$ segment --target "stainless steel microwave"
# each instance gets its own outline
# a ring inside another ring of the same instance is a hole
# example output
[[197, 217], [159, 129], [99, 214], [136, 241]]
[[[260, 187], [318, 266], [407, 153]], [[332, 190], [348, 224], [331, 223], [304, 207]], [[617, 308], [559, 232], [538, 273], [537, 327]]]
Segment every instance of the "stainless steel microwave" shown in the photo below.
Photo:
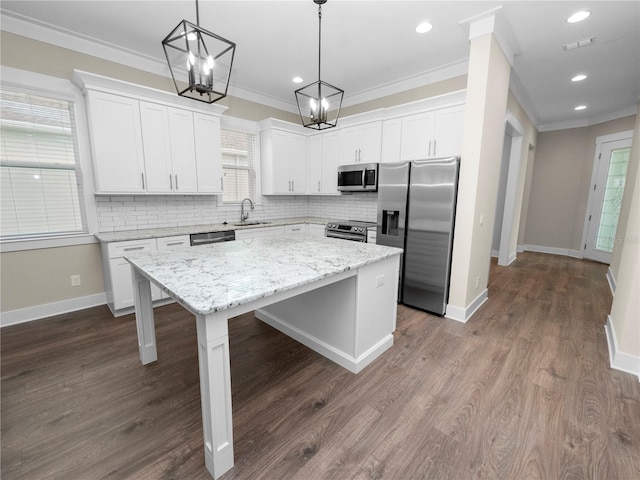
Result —
[[367, 191], [377, 191], [378, 185], [378, 163], [367, 163], [365, 164], [354, 164], [338, 166], [338, 172], [337, 187], [338, 191], [350, 192]]

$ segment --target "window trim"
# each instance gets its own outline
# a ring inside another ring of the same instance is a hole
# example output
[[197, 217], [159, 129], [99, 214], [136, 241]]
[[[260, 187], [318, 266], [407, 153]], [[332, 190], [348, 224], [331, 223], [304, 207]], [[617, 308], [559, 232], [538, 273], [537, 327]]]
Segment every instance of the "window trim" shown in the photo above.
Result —
[[[87, 244], [97, 242], [93, 234], [98, 231], [97, 213], [94, 195], [93, 168], [84, 98], [80, 90], [68, 80], [5, 66], [0, 66], [0, 87], [11, 90], [70, 101], [73, 106], [76, 125], [76, 131], [83, 195], [80, 199], [84, 204], [87, 233], [80, 233], [64, 235], [51, 235], [2, 240], [0, 244], [0, 253], [6, 252]], [[46, 84], [46, 88], [41, 87]]]

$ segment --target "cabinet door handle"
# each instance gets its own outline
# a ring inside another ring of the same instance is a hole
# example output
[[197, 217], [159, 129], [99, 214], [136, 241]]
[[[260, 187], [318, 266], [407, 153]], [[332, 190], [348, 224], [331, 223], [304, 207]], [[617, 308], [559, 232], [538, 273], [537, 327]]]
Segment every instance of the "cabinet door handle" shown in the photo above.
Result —
[[176, 190], [179, 190], [178, 181], [178, 177], [176, 173], [175, 176], [175, 182]]
[[292, 179], [291, 184], [292, 188], [291, 190], [292, 192], [295, 191], [294, 185], [294, 181]]
[[428, 151], [428, 155], [430, 158], [431, 154], [431, 145], [432, 141], [430, 139], [429, 144]]
[[434, 142], [434, 150], [433, 155], [436, 156], [437, 156], [436, 151], [436, 144], [437, 140], [434, 139], [433, 144]]
[[173, 190], [173, 185], [172, 178], [171, 174], [169, 174], [170, 184], [170, 190]]
[[361, 162], [361, 149], [358, 149], [358, 162]]
[[145, 184], [144, 173], [141, 173], [142, 185], [142, 189], [144, 190], [145, 188]]
[[223, 178], [222, 175], [220, 180], [221, 182], [221, 191], [223, 191]]
[[322, 191], [321, 190], [321, 183], [322, 182], [318, 181], [318, 192]]
[[127, 247], [123, 248], [124, 251], [128, 251], [141, 250], [145, 248], [144, 246], [138, 246], [134, 247]]
[[178, 241], [174, 242], [171, 242], [166, 244], [166, 246], [173, 246], [182, 245], [186, 242], [182, 241]]

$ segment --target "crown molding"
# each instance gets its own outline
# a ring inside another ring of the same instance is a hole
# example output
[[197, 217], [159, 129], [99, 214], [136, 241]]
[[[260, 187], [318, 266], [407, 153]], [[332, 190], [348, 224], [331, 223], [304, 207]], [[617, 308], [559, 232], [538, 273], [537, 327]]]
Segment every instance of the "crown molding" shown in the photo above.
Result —
[[440, 68], [425, 72], [364, 91], [351, 95], [346, 95], [343, 104], [343, 108], [374, 100], [438, 82], [443, 81], [463, 75], [467, 75], [468, 71], [469, 62], [468, 58], [461, 60]]
[[576, 128], [586, 127], [634, 115], [638, 114], [638, 106], [631, 107], [607, 114], [578, 120], [565, 121], [542, 124], [538, 127], [538, 132], [543, 132]]

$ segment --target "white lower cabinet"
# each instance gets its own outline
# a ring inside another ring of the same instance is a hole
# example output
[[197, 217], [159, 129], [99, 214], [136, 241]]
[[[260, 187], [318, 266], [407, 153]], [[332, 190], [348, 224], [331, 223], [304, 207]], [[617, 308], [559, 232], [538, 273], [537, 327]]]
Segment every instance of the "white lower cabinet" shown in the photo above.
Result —
[[309, 224], [307, 225], [308, 229], [308, 233], [313, 236], [322, 237], [326, 236], [325, 235], [325, 226], [323, 223], [322, 225], [318, 224]]
[[296, 234], [301, 233], [305, 234], [308, 233], [308, 228], [307, 224], [295, 224], [293, 225], [286, 225], [284, 228], [285, 233], [290, 234]]
[[283, 226], [273, 226], [271, 227], [262, 227], [236, 230], [235, 233], [236, 240], [243, 240], [260, 237], [273, 236], [283, 234], [285, 230]]
[[[103, 265], [108, 305], [115, 317], [132, 312], [134, 305], [134, 296], [131, 264], [124, 257], [129, 253], [154, 251], [188, 247], [190, 244], [188, 235], [180, 236], [147, 239], [107, 243], [103, 251]], [[170, 298], [152, 283], [151, 288], [152, 300], [156, 301]]]
[[[115, 316], [130, 312], [134, 305], [134, 295], [133, 288], [132, 271], [130, 263], [124, 258], [127, 254], [137, 252], [148, 252], [156, 250], [156, 243], [155, 239], [145, 239], [120, 242], [107, 243], [106, 250], [107, 261], [105, 266], [105, 283], [107, 287], [107, 293], [108, 305]], [[151, 288], [152, 300], [159, 300], [161, 297], [161, 290], [152, 284]]]
[[[173, 249], [186, 248], [190, 247], [190, 239], [189, 235], [182, 235], [178, 236], [166, 237], [161, 237], [156, 239], [157, 249], [159, 251], [164, 251]], [[171, 298], [167, 294], [161, 291], [161, 298]]]

